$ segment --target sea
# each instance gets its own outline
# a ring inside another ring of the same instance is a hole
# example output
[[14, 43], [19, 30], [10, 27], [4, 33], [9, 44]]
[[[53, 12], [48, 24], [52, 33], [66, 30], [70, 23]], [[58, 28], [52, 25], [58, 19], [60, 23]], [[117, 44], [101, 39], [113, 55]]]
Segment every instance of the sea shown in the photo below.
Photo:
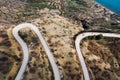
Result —
[[120, 15], [120, 0], [95, 0], [96, 2], [102, 5], [107, 8], [113, 12], [114, 12]]

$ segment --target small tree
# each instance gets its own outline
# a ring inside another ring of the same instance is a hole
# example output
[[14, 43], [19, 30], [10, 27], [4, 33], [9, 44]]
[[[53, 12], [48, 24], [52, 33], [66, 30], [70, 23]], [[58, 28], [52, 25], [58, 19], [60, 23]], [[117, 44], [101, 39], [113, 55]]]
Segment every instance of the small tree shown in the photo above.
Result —
[[103, 39], [104, 38], [102, 34], [96, 36], [96, 40]]

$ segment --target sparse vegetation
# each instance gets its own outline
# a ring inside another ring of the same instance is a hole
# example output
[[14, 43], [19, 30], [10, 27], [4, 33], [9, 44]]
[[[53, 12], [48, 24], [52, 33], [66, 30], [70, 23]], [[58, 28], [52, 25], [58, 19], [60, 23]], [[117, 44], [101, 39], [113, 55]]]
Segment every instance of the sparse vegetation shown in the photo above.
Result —
[[32, 3], [26, 4], [26, 8], [33, 9], [45, 9], [43, 8], [55, 9], [57, 7], [50, 5], [45, 4], [47, 3], [43, 3], [39, 2], [41, 3]]
[[[29, 22], [34, 24], [38, 27], [41, 32], [42, 30], [42, 34], [45, 40], [49, 46], [51, 51], [55, 58], [57, 64], [60, 71], [62, 80], [82, 80], [84, 79], [83, 74], [80, 63], [79, 62], [75, 48], [73, 38], [76, 34], [81, 33], [82, 26], [86, 31], [101, 31], [101, 30], [105, 32], [109, 31], [116, 32], [120, 32], [120, 25], [117, 21], [112, 21], [111, 22], [110, 17], [105, 17], [111, 15], [106, 12], [101, 11], [99, 12], [94, 13], [95, 9], [96, 6], [97, 8], [98, 6], [97, 11], [99, 11], [99, 5], [93, 3], [93, 1], [91, 5], [90, 2], [92, 0], [37, 0], [0, 0], [0, 65], [1, 63], [0, 70], [0, 80], [14, 80], [15, 77], [20, 67], [22, 61], [23, 53], [21, 48], [19, 44], [14, 38], [12, 34], [12, 28], [19, 24], [20, 23], [25, 22]], [[112, 72], [117, 72], [114, 74], [120, 74], [119, 69], [120, 61], [119, 52], [119, 40], [115, 38], [106, 39], [102, 34], [94, 36], [96, 35], [86, 37], [83, 42], [82, 47], [84, 47], [84, 41], [89, 43], [86, 43], [91, 45], [86, 45], [88, 50], [83, 51], [85, 52], [90, 51], [84, 56], [86, 60], [86, 63], [89, 64], [88, 68], [89, 68], [91, 76], [92, 76], [92, 80], [108, 80], [112, 79], [113, 80], [117, 80], [116, 78], [114, 79], [110, 77]], [[20, 37], [27, 43], [27, 47], [29, 48], [29, 61], [27, 67], [23, 76], [23, 79], [28, 80], [39, 80], [37, 79], [46, 80], [54, 80], [54, 76], [52, 70], [52, 69], [45, 51], [38, 38], [32, 29], [24, 29], [20, 30], [19, 33]], [[100, 10], [106, 10], [104, 8], [100, 9]], [[93, 56], [89, 58], [86, 58], [90, 56]], [[106, 41], [102, 40], [105, 39]], [[98, 61], [96, 59], [97, 57]]]
[[104, 38], [102, 34], [98, 35], [96, 35], [85, 37], [84, 40], [99, 40]]
[[[82, 51], [84, 56], [87, 63], [87, 65], [90, 70], [90, 74], [92, 74], [92, 79], [102, 79], [109, 80], [107, 79], [111, 80], [116, 79], [114, 80], [119, 80], [119, 77], [118, 79], [120, 72], [118, 69], [120, 69], [119, 64], [120, 66], [120, 61], [119, 63], [120, 57], [118, 56], [119, 54], [120, 49], [118, 49], [119, 47], [120, 39], [118, 38], [109, 38], [105, 37], [105, 38], [98, 40], [91, 40], [83, 41]], [[85, 50], [87, 51], [84, 51]]]
[[[33, 34], [33, 31], [29, 29], [30, 30], [25, 30], [25, 28], [23, 32], [22, 29], [19, 33], [19, 34], [23, 40], [29, 44], [32, 42], [36, 44], [38, 44], [38, 37], [34, 35], [36, 34]], [[27, 38], [30, 34], [31, 36], [31, 38]]]

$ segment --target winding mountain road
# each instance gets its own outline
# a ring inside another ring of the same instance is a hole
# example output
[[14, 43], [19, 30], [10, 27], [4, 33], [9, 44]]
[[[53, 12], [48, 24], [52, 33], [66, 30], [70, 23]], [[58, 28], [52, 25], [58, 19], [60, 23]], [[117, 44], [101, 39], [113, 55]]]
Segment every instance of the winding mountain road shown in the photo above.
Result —
[[[55, 62], [55, 60], [47, 44], [46, 43], [46, 42], [43, 37], [39, 30], [36, 26], [29, 23], [24, 23], [22, 24], [21, 24], [17, 26], [13, 29], [13, 35], [17, 41], [18, 41], [22, 48], [24, 54], [22, 64], [18, 73], [15, 79], [16, 80], [21, 80], [23, 74], [26, 68], [29, 58], [29, 51], [26, 43], [21, 38], [18, 33], [20, 29], [25, 28], [27, 27], [32, 29], [37, 35], [39, 39], [45, 50], [49, 60], [52, 67], [55, 79], [56, 80], [61, 80], [60, 77], [59, 69], [58, 68]], [[85, 80], [90, 80], [90, 78], [87, 67], [85, 63], [85, 61], [83, 57], [82, 52], [80, 48], [80, 46], [81, 48], [80, 43], [82, 40], [83, 39], [86, 37], [95, 35], [99, 35], [101, 34], [105, 37], [113, 37], [120, 38], [120, 34], [111, 33], [107, 33], [91, 32], [87, 32], [85, 33], [79, 34], [76, 38], [75, 42], [75, 46], [77, 51], [78, 57], [81, 64]]]
[[29, 51], [27, 45], [23, 40], [23, 38], [22, 40], [18, 33], [20, 29], [24, 28], [28, 27], [26, 28], [31, 28], [33, 31], [34, 29], [34, 31], [37, 35], [39, 39], [45, 50], [49, 60], [53, 70], [54, 75], [54, 79], [56, 80], [60, 80], [60, 75], [59, 70], [55, 62], [55, 60], [47, 44], [46, 43], [46, 42], [43, 37], [39, 30], [35, 25], [28, 23], [22, 23], [24, 24], [20, 24], [14, 28], [12, 34], [13, 32], [13, 35], [17, 41], [18, 41], [22, 48], [24, 54], [22, 64], [18, 73], [15, 79], [16, 80], [21, 80], [23, 74], [26, 68], [29, 58]]
[[89, 75], [87, 67], [85, 63], [85, 61], [83, 57], [82, 52], [80, 48], [80, 46], [81, 48], [80, 43], [82, 40], [83, 39], [88, 36], [99, 35], [101, 34], [105, 37], [111, 37], [120, 38], [120, 34], [111, 33], [107, 33], [93, 32], [87, 32], [85, 33], [79, 34], [76, 38], [75, 42], [75, 46], [77, 51], [78, 57], [81, 64], [84, 76], [85, 80], [91, 80]]

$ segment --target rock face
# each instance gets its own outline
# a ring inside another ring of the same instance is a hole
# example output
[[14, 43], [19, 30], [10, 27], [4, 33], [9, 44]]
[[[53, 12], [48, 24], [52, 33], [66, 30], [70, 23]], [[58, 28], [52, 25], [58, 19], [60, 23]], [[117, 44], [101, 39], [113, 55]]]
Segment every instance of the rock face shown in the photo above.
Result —
[[82, 51], [86, 61], [87, 67], [88, 65], [89, 72], [92, 78], [92, 80], [120, 80], [120, 74], [119, 76], [120, 72], [119, 70], [120, 68], [120, 61], [119, 63], [120, 58], [119, 56], [120, 48], [119, 50], [120, 39], [112, 38], [104, 38], [106, 39], [96, 40], [87, 40], [83, 41], [83, 44]]

